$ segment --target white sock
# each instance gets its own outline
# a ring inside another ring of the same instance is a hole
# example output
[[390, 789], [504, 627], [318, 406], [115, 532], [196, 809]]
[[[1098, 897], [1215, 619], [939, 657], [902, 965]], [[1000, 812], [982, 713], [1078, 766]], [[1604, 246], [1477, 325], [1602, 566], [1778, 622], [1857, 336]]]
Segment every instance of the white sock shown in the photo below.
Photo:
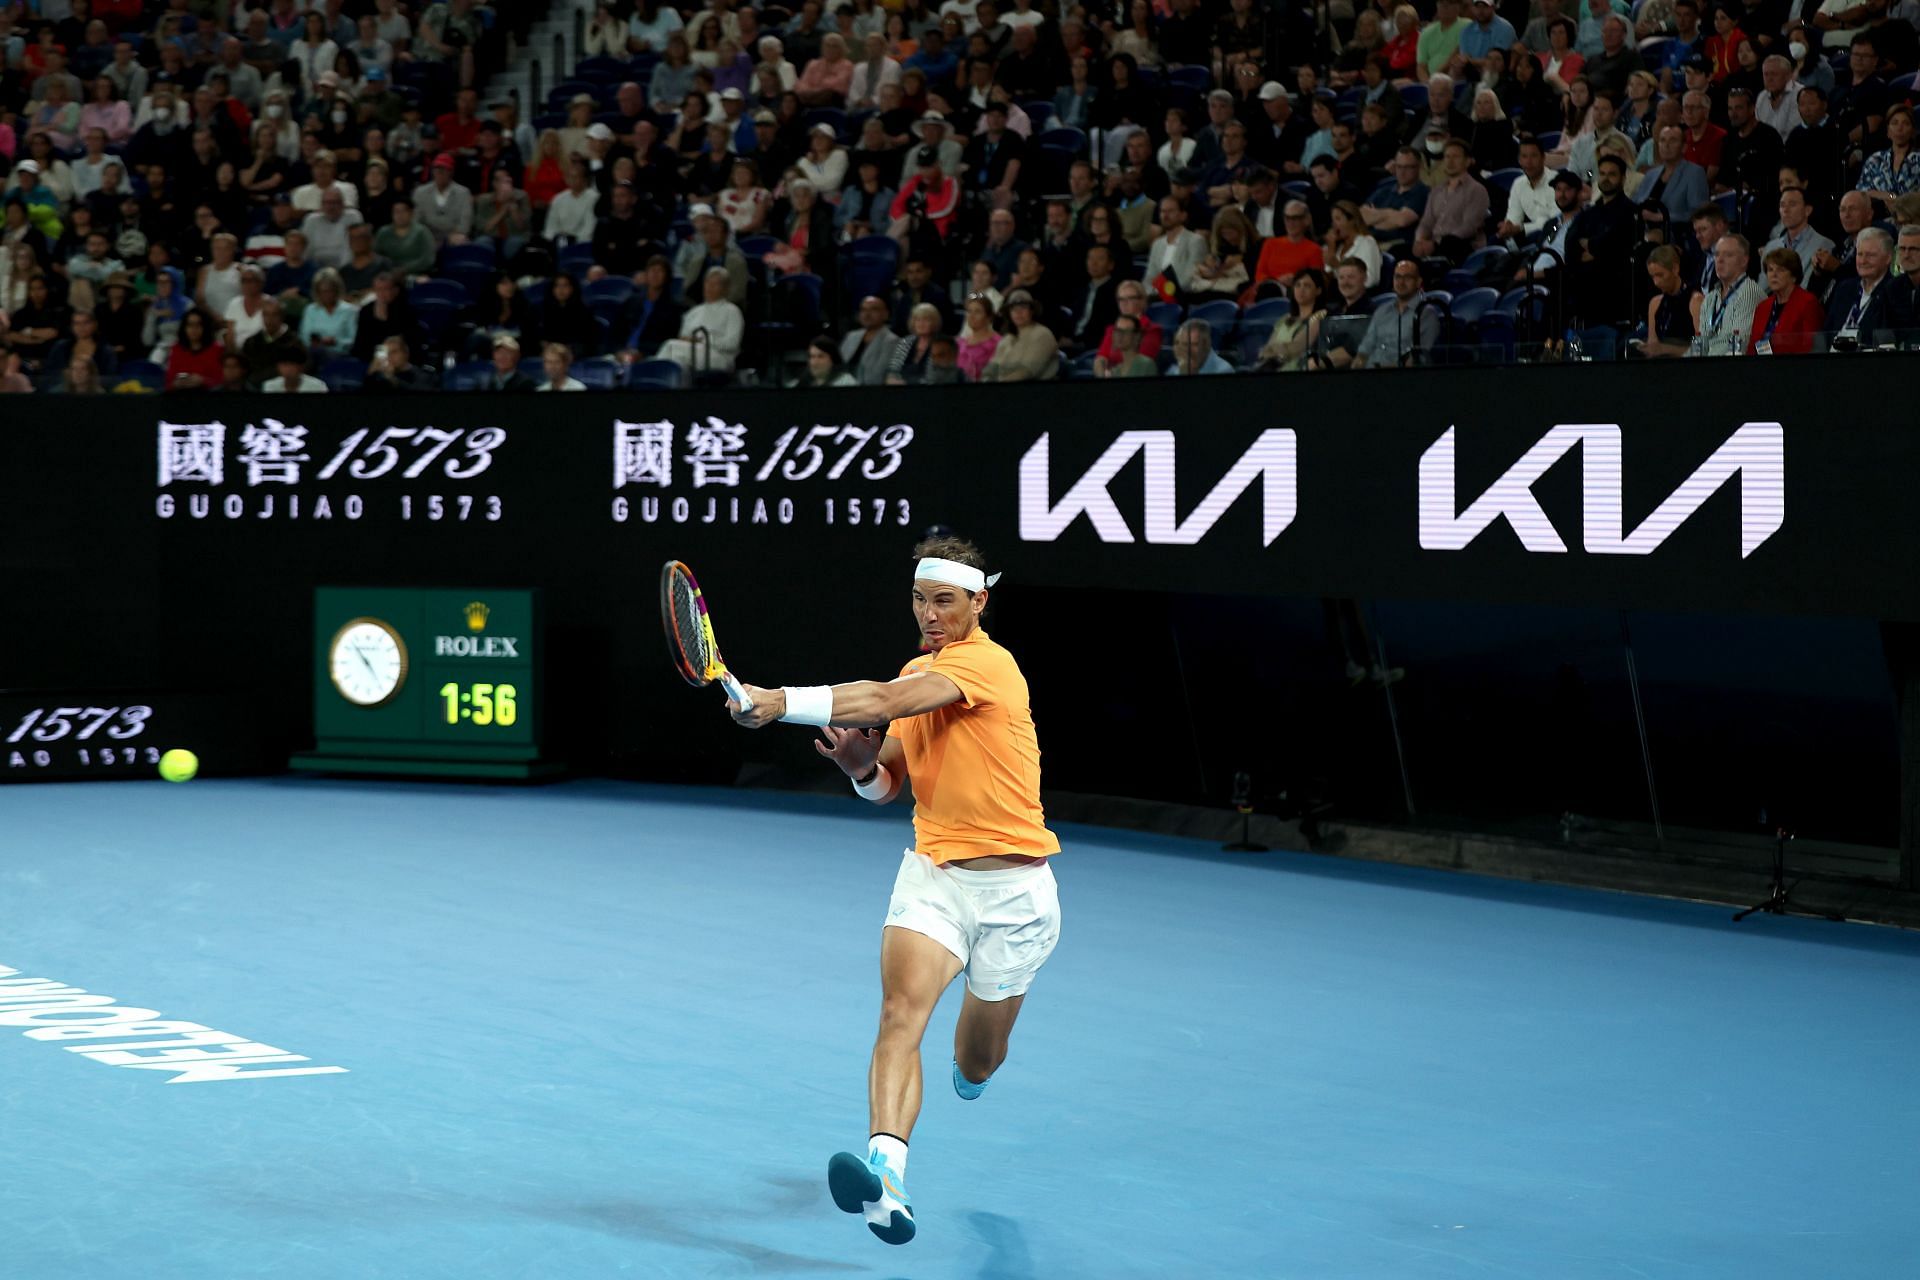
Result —
[[887, 1164], [900, 1178], [904, 1179], [907, 1165], [908, 1144], [900, 1139], [890, 1134], [876, 1134], [870, 1137], [869, 1152], [870, 1161], [875, 1154], [883, 1155]]

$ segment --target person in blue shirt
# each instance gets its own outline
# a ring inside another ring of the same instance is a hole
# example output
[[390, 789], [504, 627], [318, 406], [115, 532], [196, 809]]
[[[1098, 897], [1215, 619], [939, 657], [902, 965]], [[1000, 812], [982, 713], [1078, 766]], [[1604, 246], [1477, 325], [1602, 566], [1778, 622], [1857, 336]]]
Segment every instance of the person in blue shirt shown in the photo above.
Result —
[[918, 50], [904, 61], [903, 68], [919, 68], [925, 75], [930, 87], [950, 85], [957, 70], [958, 58], [945, 48], [944, 34], [937, 28], [929, 28], [923, 33]]
[[1481, 74], [1488, 50], [1498, 49], [1504, 52], [1511, 49], [1518, 39], [1515, 30], [1507, 19], [1498, 15], [1491, 0], [1473, 0], [1470, 9], [1470, 21], [1459, 37], [1458, 48], [1459, 55], [1475, 76]]
[[1173, 343], [1175, 362], [1166, 372], [1166, 376], [1202, 376], [1233, 373], [1232, 367], [1213, 350], [1211, 326], [1206, 320], [1192, 319], [1182, 324], [1177, 331]]

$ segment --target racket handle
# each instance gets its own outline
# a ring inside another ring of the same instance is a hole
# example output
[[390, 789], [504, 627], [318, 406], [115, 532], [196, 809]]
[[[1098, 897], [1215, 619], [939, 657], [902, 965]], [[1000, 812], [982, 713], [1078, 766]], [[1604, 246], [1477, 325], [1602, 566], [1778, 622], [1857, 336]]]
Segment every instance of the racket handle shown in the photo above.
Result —
[[730, 698], [738, 705], [741, 710], [750, 710], [754, 704], [746, 693], [744, 688], [730, 672], [723, 672], [719, 679]]

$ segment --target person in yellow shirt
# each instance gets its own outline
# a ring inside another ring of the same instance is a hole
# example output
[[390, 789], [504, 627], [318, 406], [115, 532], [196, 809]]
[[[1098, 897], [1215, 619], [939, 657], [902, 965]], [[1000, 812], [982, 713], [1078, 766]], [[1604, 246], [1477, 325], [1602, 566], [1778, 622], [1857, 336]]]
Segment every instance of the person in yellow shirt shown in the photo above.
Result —
[[952, 978], [965, 971], [966, 989], [955, 1033], [952, 1080], [962, 1099], [977, 1099], [1006, 1056], [1011, 1031], [1030, 984], [1058, 941], [1061, 909], [1049, 860], [1060, 848], [1041, 807], [1039, 753], [1026, 682], [1015, 660], [980, 624], [994, 576], [977, 548], [959, 538], [939, 537], [916, 546], [911, 604], [926, 652], [906, 663], [897, 679], [812, 687], [746, 688], [752, 707], [728, 703], [736, 722], [755, 729], [780, 720], [820, 727], [816, 749], [846, 772], [860, 796], [880, 805], [913, 796], [915, 843], [902, 857], [881, 938], [883, 1005], [869, 1072], [870, 1138], [866, 1157], [841, 1151], [829, 1163], [829, 1185], [838, 1208], [864, 1216], [872, 1233], [889, 1244], [904, 1244], [914, 1236], [913, 1212], [904, 1184], [908, 1143], [923, 1094], [920, 1043], [933, 1010]]

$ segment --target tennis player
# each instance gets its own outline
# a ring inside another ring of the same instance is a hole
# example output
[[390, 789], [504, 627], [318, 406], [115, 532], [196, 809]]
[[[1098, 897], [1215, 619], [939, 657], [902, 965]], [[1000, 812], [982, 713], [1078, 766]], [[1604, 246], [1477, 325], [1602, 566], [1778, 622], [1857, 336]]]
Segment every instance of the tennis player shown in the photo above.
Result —
[[903, 856], [884, 923], [881, 948], [882, 1010], [869, 1072], [870, 1138], [865, 1157], [842, 1151], [829, 1162], [828, 1183], [839, 1209], [864, 1214], [871, 1232], [889, 1244], [905, 1244], [916, 1232], [905, 1180], [909, 1140], [923, 1097], [920, 1043], [933, 1009], [955, 975], [966, 972], [966, 990], [955, 1033], [951, 1080], [961, 1099], [977, 1099], [1007, 1055], [1009, 1036], [1030, 984], [1057, 942], [1061, 920], [1057, 889], [1048, 859], [1060, 846], [1045, 824], [1039, 796], [1039, 753], [1025, 680], [1014, 658], [980, 626], [992, 582], [980, 551], [961, 539], [944, 536], [916, 546], [911, 605], [925, 648], [893, 681], [774, 689], [747, 688], [751, 710], [729, 703], [737, 723], [756, 729], [778, 720], [822, 727], [816, 749], [847, 773], [861, 797], [884, 805], [912, 791], [916, 842]]

